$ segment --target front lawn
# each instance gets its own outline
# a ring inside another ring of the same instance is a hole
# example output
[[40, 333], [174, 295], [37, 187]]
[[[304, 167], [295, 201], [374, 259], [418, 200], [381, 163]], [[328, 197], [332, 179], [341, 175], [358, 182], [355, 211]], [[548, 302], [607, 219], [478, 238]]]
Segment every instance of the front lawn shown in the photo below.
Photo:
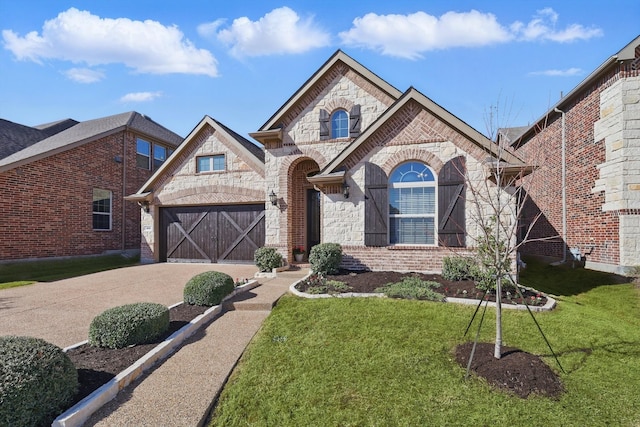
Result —
[[[537, 397], [524, 400], [491, 388], [481, 379], [463, 380], [465, 370], [454, 362], [452, 351], [456, 345], [470, 339], [462, 336], [475, 308], [452, 304], [386, 299], [337, 299], [308, 300], [289, 296], [282, 298], [250, 345], [220, 397], [211, 425], [303, 426], [438, 426], [442, 425], [543, 426], [602, 426], [606, 425], [635, 426], [640, 422], [640, 289], [631, 284], [599, 285], [584, 278], [588, 290], [571, 289], [553, 312], [535, 315], [554, 348], [566, 373], [561, 373], [528, 313], [503, 310], [505, 344], [542, 356], [548, 365], [559, 373], [566, 390], [559, 400]], [[481, 341], [491, 341], [494, 333], [494, 310], [488, 310], [481, 336]], [[543, 270], [550, 287], [554, 274], [565, 273]], [[532, 281], [541, 279], [535, 266], [529, 274]]]
[[84, 275], [97, 272], [134, 265], [139, 262], [139, 257], [124, 257], [118, 254], [101, 256], [81, 257], [64, 259], [29, 261], [6, 263], [0, 263], [0, 289], [26, 285], [36, 282], [47, 282]]

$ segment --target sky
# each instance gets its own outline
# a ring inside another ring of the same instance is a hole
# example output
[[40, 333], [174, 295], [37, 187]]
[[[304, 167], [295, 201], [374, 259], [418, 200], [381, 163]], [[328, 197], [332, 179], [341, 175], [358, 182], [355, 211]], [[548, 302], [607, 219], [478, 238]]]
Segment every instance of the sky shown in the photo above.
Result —
[[640, 34], [640, 0], [596, 0], [566, 1], [511, 0], [507, 1], [395, 0], [355, 1], [269, 0], [251, 1], [181, 0], [0, 0], [0, 118], [30, 126], [71, 118], [81, 121], [132, 111], [142, 113], [182, 136], [187, 136], [206, 114], [244, 136], [259, 129], [324, 63], [338, 48], [402, 92], [413, 87], [485, 135], [492, 136], [497, 127], [524, 126], [533, 122], [611, 56]]

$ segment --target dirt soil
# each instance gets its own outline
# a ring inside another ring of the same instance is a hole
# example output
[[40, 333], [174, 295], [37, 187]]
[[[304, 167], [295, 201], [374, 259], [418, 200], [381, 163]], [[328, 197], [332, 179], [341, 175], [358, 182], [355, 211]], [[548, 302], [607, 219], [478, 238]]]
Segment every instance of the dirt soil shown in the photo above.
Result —
[[209, 307], [182, 304], [170, 309], [170, 321], [169, 330], [161, 337], [151, 343], [118, 349], [112, 349], [93, 347], [86, 344], [68, 351], [67, 354], [77, 369], [80, 386], [74, 401], [70, 406], [74, 405], [134, 363], [176, 331], [186, 325], [197, 316], [205, 312]]
[[[486, 379], [488, 383], [497, 388], [511, 392], [522, 398], [526, 398], [533, 394], [554, 398], [560, 397], [564, 390], [559, 378], [539, 357], [515, 348], [502, 347], [502, 355], [500, 359], [494, 358], [494, 343], [478, 343], [472, 360], [471, 369], [476, 375]], [[468, 342], [458, 346], [455, 350], [455, 357], [457, 362], [466, 369], [474, 342]]]
[[[367, 293], [373, 293], [377, 289], [388, 283], [400, 282], [405, 277], [415, 275], [426, 281], [434, 281], [442, 285], [434, 290], [448, 297], [476, 299], [485, 299], [496, 302], [495, 290], [485, 295], [484, 291], [475, 287], [475, 282], [470, 280], [452, 281], [445, 280], [441, 275], [417, 273], [402, 273], [390, 271], [356, 271], [342, 270], [335, 274], [326, 276], [327, 280], [335, 280], [347, 283], [353, 290], [348, 292]], [[546, 304], [547, 300], [545, 296], [539, 293], [528, 290], [523, 290], [523, 295], [529, 305], [539, 306]], [[513, 288], [502, 291], [502, 304], [525, 304]], [[302, 283], [297, 286], [297, 290], [304, 291], [309, 285]]]
[[[170, 326], [167, 333], [152, 343], [119, 349], [94, 348], [86, 344], [66, 352], [78, 370], [80, 387], [72, 405], [83, 399], [139, 359], [173, 333], [204, 312], [208, 307], [187, 305], [183, 304], [170, 309]], [[387, 283], [397, 282], [407, 275], [417, 274], [424, 280], [436, 281], [442, 285], [438, 290], [446, 296], [480, 299], [485, 292], [475, 288], [474, 281], [459, 281], [455, 282], [444, 280], [441, 276], [417, 273], [379, 272], [356, 272], [343, 270], [334, 275], [327, 276], [327, 280], [336, 280], [344, 282], [353, 288], [350, 292], [370, 293]], [[499, 360], [500, 364], [487, 360], [474, 371], [481, 376], [487, 375], [487, 380], [492, 383], [503, 381], [498, 377], [504, 369], [505, 360], [509, 361], [517, 358], [537, 359], [533, 356], [516, 350]], [[524, 295], [527, 301], [537, 301], [538, 305], [546, 303], [546, 298], [528, 290]], [[523, 302], [514, 296], [509, 298], [503, 293], [502, 303]], [[520, 378], [527, 384], [533, 380], [537, 380], [539, 376], [527, 377], [516, 376], [514, 382]], [[545, 394], [545, 388], [536, 383], [531, 385], [533, 391]], [[482, 360], [477, 358], [483, 353], [476, 350], [474, 365]], [[495, 301], [495, 294], [487, 294], [489, 301]], [[530, 360], [529, 365], [537, 367], [538, 363]], [[306, 286], [298, 286], [299, 290], [304, 291]], [[522, 385], [523, 391], [528, 388]], [[481, 372], [481, 366], [486, 370]]]

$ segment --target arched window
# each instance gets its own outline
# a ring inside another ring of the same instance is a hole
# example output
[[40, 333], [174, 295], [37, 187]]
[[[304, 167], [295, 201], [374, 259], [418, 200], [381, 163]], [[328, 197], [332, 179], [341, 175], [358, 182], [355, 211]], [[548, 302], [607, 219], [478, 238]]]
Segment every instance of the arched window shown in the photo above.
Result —
[[346, 111], [342, 110], [336, 110], [331, 116], [331, 138], [334, 139], [341, 138], [345, 138], [349, 136], [349, 124], [348, 115]]
[[437, 245], [436, 235], [436, 212], [437, 208], [436, 181], [433, 171], [425, 164], [416, 160], [399, 165], [390, 175], [388, 188], [389, 194], [389, 239], [391, 244]]

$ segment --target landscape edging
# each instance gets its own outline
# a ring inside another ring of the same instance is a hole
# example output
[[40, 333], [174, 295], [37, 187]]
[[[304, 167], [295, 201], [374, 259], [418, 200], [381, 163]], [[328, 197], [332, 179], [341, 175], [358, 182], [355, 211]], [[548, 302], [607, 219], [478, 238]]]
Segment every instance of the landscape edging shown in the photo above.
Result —
[[[317, 294], [309, 294], [295, 289], [295, 286], [307, 278], [312, 273], [290, 285], [289, 292], [297, 296], [310, 299], [329, 298], [371, 297], [385, 297], [385, 295], [381, 293], [355, 293]], [[543, 294], [547, 300], [546, 304], [543, 306], [534, 306], [528, 305], [529, 310], [539, 312], [552, 310], [556, 305], [556, 300], [547, 295]], [[478, 305], [482, 300], [467, 298], [445, 297], [445, 302], [458, 303], [468, 305]], [[513, 304], [502, 304], [501, 307], [504, 308], [518, 310], [526, 310], [527, 305], [522, 304], [515, 305]], [[496, 307], [496, 302], [487, 301], [487, 305], [490, 307]]]
[[[151, 350], [133, 364], [59, 416], [52, 422], [52, 427], [75, 427], [80, 426], [95, 412], [115, 397], [118, 393], [150, 368], [157, 362], [166, 358], [175, 351], [177, 347], [196, 332], [202, 325], [215, 318], [222, 310], [222, 303], [208, 309], [202, 314], [193, 319], [190, 323], [181, 328]], [[237, 287], [223, 299], [223, 302], [241, 293], [251, 290], [260, 284], [256, 280], [252, 280], [247, 283]], [[84, 341], [68, 347], [63, 350], [65, 352], [88, 342]], [[171, 306], [171, 308], [184, 303], [180, 302]]]

